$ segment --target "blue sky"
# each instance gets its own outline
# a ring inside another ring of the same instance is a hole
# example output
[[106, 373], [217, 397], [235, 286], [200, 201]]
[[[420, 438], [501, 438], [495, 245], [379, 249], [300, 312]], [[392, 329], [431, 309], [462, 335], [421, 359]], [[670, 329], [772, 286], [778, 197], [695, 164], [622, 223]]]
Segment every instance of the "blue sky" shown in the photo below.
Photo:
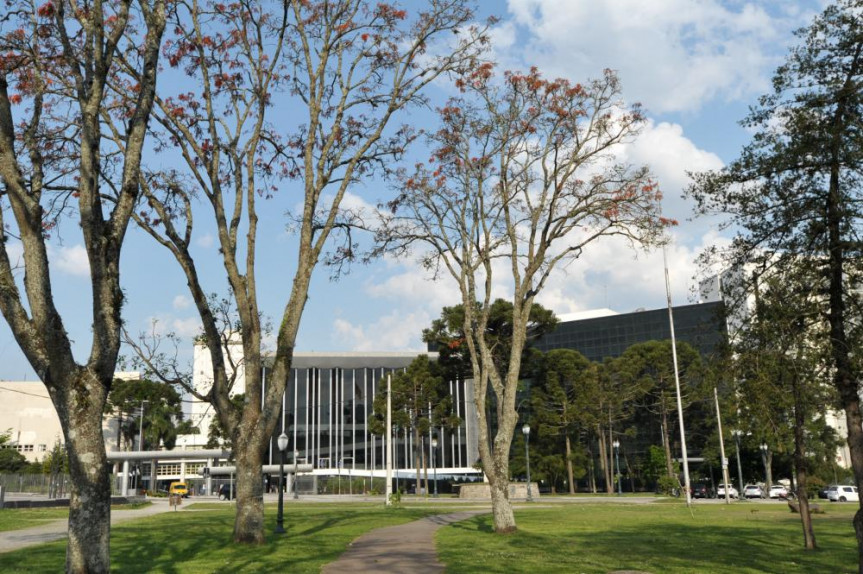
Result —
[[[560, 76], [583, 82], [609, 68], [619, 71], [627, 101], [643, 103], [649, 119], [638, 141], [620, 152], [632, 164], [650, 164], [665, 194], [664, 213], [679, 220], [668, 253], [674, 304], [691, 303], [696, 256], [704, 247], [723, 240], [714, 221], [690, 221], [691, 207], [679, 196], [687, 181], [686, 172], [718, 168], [734, 157], [750, 135], [737, 124], [760, 94], [768, 92], [771, 75], [793, 41], [791, 31], [809, 23], [826, 3], [818, 1], [756, 0], [485, 0], [482, 9], [502, 18], [493, 31], [495, 57], [501, 69], [525, 69], [535, 65], [548, 77]], [[459, 303], [456, 289], [447, 277], [433, 283], [412, 261], [381, 260], [370, 266], [357, 268], [337, 282], [330, 281], [326, 269], [317, 269], [298, 342], [298, 351], [421, 351], [420, 331], [439, 315], [442, 306]], [[666, 303], [661, 253], [638, 253], [615, 241], [594, 243], [579, 260], [558, 272], [538, 301], [560, 314], [605, 307], [624, 313], [639, 308], [659, 308]], [[173, 330], [186, 339], [183, 356], [190, 359], [191, 342], [199, 323], [181, 274], [165, 250], [134, 229], [125, 250], [122, 274], [128, 302], [124, 309], [127, 326], [134, 332], [146, 330], [155, 318], [161, 330]], [[294, 187], [265, 206], [260, 230], [258, 261], [261, 309], [277, 323], [283, 312], [294, 267], [293, 238], [285, 232], [282, 214], [299, 199]], [[52, 247], [52, 276], [58, 303], [81, 360], [90, 347], [90, 304], [86, 260], [77, 228], [71, 225], [58, 234]], [[36, 378], [4, 323], [0, 327], [0, 380], [19, 380]], [[212, 236], [202, 230], [195, 235], [196, 253], [209, 291], [224, 291], [225, 282]], [[362, 185], [353, 190], [356, 200], [374, 204], [391, 193], [385, 186]], [[430, 95], [440, 101], [447, 95], [447, 86], [437, 86]], [[417, 114], [399, 121], [426, 122], [430, 116]], [[501, 283], [499, 295], [508, 296], [506, 285]]]

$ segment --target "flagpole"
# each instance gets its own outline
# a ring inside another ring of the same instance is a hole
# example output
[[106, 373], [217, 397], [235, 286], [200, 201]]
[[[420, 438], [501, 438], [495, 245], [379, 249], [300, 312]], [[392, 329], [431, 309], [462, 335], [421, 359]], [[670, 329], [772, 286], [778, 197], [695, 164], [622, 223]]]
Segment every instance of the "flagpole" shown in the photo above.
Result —
[[670, 284], [665, 245], [663, 245], [663, 258], [670, 329], [673, 362], [676, 390], [676, 395], [678, 415], [680, 431], [681, 449], [684, 477], [684, 487], [687, 507], [691, 505], [691, 491], [684, 423], [679, 374], [674, 325]]

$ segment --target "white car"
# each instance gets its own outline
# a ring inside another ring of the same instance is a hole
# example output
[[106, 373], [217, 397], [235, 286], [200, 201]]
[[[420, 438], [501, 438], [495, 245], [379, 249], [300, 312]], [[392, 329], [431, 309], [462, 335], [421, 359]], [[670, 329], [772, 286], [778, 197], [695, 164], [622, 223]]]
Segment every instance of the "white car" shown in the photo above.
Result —
[[744, 497], [748, 499], [753, 498], [764, 498], [764, 493], [763, 489], [760, 485], [751, 484], [744, 486]]
[[774, 499], [787, 499], [789, 495], [789, 492], [786, 487], [780, 484], [771, 486], [769, 493], [769, 498]]
[[731, 485], [719, 484], [717, 488], [716, 495], [717, 498], [724, 498], [726, 493], [726, 489], [728, 489], [728, 496], [731, 498], [738, 498], [739, 494], [736, 488]]
[[828, 490], [828, 500], [835, 502], [844, 502], [848, 501], [859, 502], [859, 497], [857, 487], [853, 486], [840, 485], [834, 490]]

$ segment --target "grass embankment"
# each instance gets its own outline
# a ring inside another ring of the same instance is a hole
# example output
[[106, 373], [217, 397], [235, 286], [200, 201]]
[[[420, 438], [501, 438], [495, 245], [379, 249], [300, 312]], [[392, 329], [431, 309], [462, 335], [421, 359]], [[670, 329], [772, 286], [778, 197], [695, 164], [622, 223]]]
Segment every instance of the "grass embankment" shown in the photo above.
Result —
[[658, 574], [691, 573], [727, 574], [764, 573], [833, 573], [857, 572], [856, 544], [851, 520], [857, 504], [821, 504], [827, 513], [813, 516], [819, 550], [806, 552], [802, 547], [802, 532], [799, 516], [791, 514], [785, 505], [769, 504], [695, 505], [691, 514], [683, 504], [641, 505], [594, 505], [585, 503], [517, 511], [518, 532], [501, 537], [492, 533], [491, 515], [479, 516], [439, 531], [437, 541], [440, 560], [447, 565], [447, 574], [476, 573], [605, 573], [617, 570], [635, 570]]

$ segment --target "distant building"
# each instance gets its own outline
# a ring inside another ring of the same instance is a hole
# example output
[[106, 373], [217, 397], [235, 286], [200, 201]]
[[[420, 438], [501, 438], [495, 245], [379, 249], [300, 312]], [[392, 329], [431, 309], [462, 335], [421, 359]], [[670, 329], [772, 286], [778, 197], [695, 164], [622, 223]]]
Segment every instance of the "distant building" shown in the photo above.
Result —
[[[420, 354], [415, 352], [339, 353], [295, 352], [291, 372], [283, 399], [280, 420], [269, 443], [266, 463], [278, 464], [279, 457], [275, 439], [284, 431], [289, 437], [288, 450], [312, 465], [317, 475], [338, 474], [340, 468], [382, 476], [385, 469], [385, 444], [382, 436], [372, 434], [367, 423], [372, 415], [374, 398], [386, 389], [387, 374], [404, 370]], [[463, 422], [459, 428], [452, 430], [438, 429], [432, 432], [440, 439], [436, 459], [439, 472], [456, 474], [477, 473], [473, 466], [478, 459], [476, 420], [472, 391], [472, 382], [449, 382], [449, 388], [457, 414]], [[192, 404], [191, 419], [200, 430], [200, 434], [180, 437], [177, 448], [190, 448], [194, 442], [198, 447], [206, 443], [209, 427], [214, 415], [210, 404], [195, 400]], [[206, 393], [212, 384], [212, 368], [207, 348], [197, 343], [194, 354], [194, 386], [199, 392]], [[414, 466], [415, 445], [411, 436], [405, 437], [403, 431], [397, 439], [394, 466], [406, 473]], [[243, 393], [245, 389], [242, 362], [235, 359], [238, 374], [233, 389], [234, 393]], [[241, 347], [230, 344], [226, 352], [241, 353]], [[268, 371], [265, 365], [263, 376], [266, 387]], [[430, 440], [425, 440], [425, 448], [430, 449]]]
[[[13, 448], [25, 456], [29, 462], [41, 461], [56, 444], [64, 444], [64, 438], [59, 418], [45, 386], [41, 381], [0, 381], [0, 432], [10, 432], [10, 440], [6, 448]], [[116, 449], [119, 419], [107, 414], [103, 420], [103, 434], [108, 452]], [[117, 372], [114, 377], [126, 380], [140, 379], [140, 372]]]
[[[543, 352], [555, 349], [572, 349], [578, 351], [590, 360], [600, 362], [606, 358], [619, 356], [633, 345], [650, 341], [671, 339], [668, 308], [644, 310], [622, 314], [606, 309], [585, 314], [565, 315], [560, 317], [560, 322], [554, 331], [544, 336], [532, 345]], [[673, 313], [676, 341], [688, 343], [706, 357], [713, 354], [727, 334], [723, 317], [724, 307], [722, 300], [705, 303], [673, 307]]]

